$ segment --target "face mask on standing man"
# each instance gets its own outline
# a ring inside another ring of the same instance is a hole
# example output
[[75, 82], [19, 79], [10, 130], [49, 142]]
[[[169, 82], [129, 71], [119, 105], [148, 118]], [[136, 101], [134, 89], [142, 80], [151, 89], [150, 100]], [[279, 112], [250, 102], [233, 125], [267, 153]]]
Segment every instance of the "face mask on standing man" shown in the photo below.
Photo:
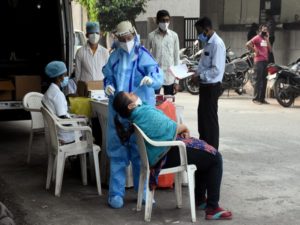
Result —
[[100, 39], [100, 35], [96, 33], [93, 33], [88, 35], [88, 39], [91, 44], [97, 44], [98, 43]]
[[167, 31], [170, 23], [168, 22], [160, 22], [158, 25], [161, 30], [163, 31]]
[[198, 37], [198, 40], [202, 42], [202, 43], [206, 43], [208, 41], [208, 37], [206, 34], [205, 35], [203, 31]]

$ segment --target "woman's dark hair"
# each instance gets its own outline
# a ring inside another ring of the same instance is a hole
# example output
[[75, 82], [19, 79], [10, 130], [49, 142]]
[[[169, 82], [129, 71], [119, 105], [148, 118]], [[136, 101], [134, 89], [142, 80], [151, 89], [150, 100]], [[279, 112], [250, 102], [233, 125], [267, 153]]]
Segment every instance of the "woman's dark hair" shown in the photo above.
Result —
[[118, 114], [119, 114], [121, 117], [125, 118], [129, 118], [132, 110], [131, 111], [127, 106], [133, 102], [124, 94], [126, 93], [122, 91], [118, 93], [117, 93], [113, 101], [113, 107], [117, 113], [119, 113], [115, 116], [114, 120], [117, 133], [123, 145], [127, 143], [129, 140], [132, 133], [134, 132], [133, 125], [129, 122], [128, 128], [125, 128], [121, 122], [120, 122]]
[[157, 12], [156, 19], [157, 22], [162, 18], [166, 16], [170, 17], [170, 15], [168, 11], [166, 10], [160, 10]]
[[201, 18], [195, 23], [196, 28], [197, 27], [201, 27], [203, 29], [209, 29], [207, 28], [211, 29], [212, 27], [212, 22], [208, 17], [205, 16]]
[[126, 96], [125, 92], [121, 91], [122, 92], [118, 92], [114, 98], [113, 103], [113, 107], [118, 114], [122, 117], [125, 118], [129, 118], [131, 111], [127, 106], [133, 102]]

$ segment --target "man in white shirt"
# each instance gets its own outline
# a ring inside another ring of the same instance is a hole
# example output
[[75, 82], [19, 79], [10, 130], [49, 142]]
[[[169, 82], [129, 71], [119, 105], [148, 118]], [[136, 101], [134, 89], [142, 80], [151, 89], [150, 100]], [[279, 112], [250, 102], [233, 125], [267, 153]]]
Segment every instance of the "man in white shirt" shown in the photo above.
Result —
[[75, 71], [76, 81], [85, 81], [83, 82], [98, 80], [103, 80], [104, 77], [102, 71], [103, 66], [108, 62], [109, 53], [107, 49], [103, 47], [98, 43], [100, 38], [100, 27], [98, 22], [87, 22], [86, 27], [86, 36], [88, 39], [87, 43], [77, 51], [75, 59]]
[[[68, 107], [65, 94], [60, 90], [68, 85], [68, 78], [70, 78], [66, 75], [67, 69], [65, 63], [60, 61], [53, 61], [46, 65], [45, 72], [49, 78], [51, 83], [49, 87], [43, 97], [42, 101], [45, 106], [53, 113], [59, 118], [66, 119], [70, 118], [68, 111]], [[74, 132], [67, 132], [59, 129], [58, 134], [58, 138], [61, 144], [65, 144], [75, 141]]]
[[[169, 27], [170, 21], [170, 16], [168, 11], [164, 10], [157, 11], [156, 21], [158, 25], [158, 28], [151, 32], [148, 36], [147, 47], [159, 64], [162, 69], [164, 73], [164, 82], [163, 86], [165, 95], [173, 95], [177, 92], [179, 87], [178, 82], [172, 74], [168, 70], [170, 66], [177, 65], [179, 64], [179, 41], [177, 33], [167, 28]], [[156, 90], [156, 94], [159, 94], [160, 90]]]
[[[109, 55], [109, 51], [105, 48], [99, 44], [100, 36], [100, 26], [98, 22], [86, 22], [86, 36], [88, 40], [86, 44], [77, 51], [75, 59], [75, 80], [78, 84], [78, 81], [88, 82], [89, 81], [96, 81], [103, 80], [104, 76], [102, 70], [104, 66], [108, 61]], [[93, 133], [95, 137], [97, 144], [101, 145], [101, 139], [97, 139], [101, 136], [101, 130], [99, 122], [97, 118], [92, 118], [91, 120]]]

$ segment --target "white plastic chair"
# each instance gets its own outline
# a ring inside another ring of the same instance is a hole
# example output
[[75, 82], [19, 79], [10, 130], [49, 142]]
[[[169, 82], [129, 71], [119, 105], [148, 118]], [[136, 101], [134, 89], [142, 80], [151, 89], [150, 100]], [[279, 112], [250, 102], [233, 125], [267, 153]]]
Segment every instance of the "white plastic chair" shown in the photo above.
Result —
[[[44, 119], [45, 125], [45, 129], [49, 140], [48, 157], [48, 167], [47, 174], [46, 189], [50, 189], [51, 178], [55, 176], [55, 196], [60, 196], [61, 192], [62, 183], [65, 161], [66, 158], [73, 155], [80, 155], [81, 171], [83, 184], [87, 185], [86, 153], [93, 153], [97, 187], [99, 195], [102, 195], [100, 174], [99, 163], [98, 155], [101, 149], [98, 145], [93, 144], [93, 138], [91, 128], [87, 126], [75, 125], [79, 122], [85, 122], [85, 119], [68, 119], [58, 120], [46, 107], [42, 106], [41, 111]], [[74, 131], [75, 133], [75, 142], [70, 144], [60, 145], [57, 134], [58, 129], [66, 131]], [[76, 136], [76, 133], [83, 132], [86, 140], [80, 140], [78, 133]], [[68, 124], [72, 124], [72, 126], [63, 126]]]
[[137, 143], [140, 156], [141, 160], [141, 167], [138, 192], [137, 211], [141, 211], [142, 206], [142, 202], [144, 187], [145, 182], [146, 184], [146, 196], [145, 213], [144, 220], [148, 222], [151, 220], [152, 207], [154, 195], [154, 190], [150, 191], [149, 186], [150, 168], [146, 150], [145, 141], [154, 146], [164, 146], [169, 147], [174, 146], [178, 146], [180, 155], [180, 165], [175, 167], [160, 170], [160, 175], [165, 174], [175, 173], [175, 192], [177, 204], [178, 209], [182, 207], [182, 185], [181, 187], [182, 172], [187, 171], [190, 203], [192, 222], [196, 222], [195, 198], [194, 189], [195, 185], [194, 178], [194, 174], [197, 169], [195, 165], [188, 165], [187, 162], [186, 148], [184, 143], [181, 141], [154, 141], [147, 137], [141, 129], [134, 123], [134, 127], [137, 139]]
[[29, 92], [24, 96], [23, 101], [23, 106], [25, 110], [30, 112], [31, 116], [31, 128], [29, 142], [27, 160], [28, 165], [30, 163], [31, 151], [32, 147], [33, 137], [35, 133], [44, 132], [44, 123], [42, 115], [40, 109], [42, 105], [41, 100], [42, 102], [43, 94], [36, 92]]

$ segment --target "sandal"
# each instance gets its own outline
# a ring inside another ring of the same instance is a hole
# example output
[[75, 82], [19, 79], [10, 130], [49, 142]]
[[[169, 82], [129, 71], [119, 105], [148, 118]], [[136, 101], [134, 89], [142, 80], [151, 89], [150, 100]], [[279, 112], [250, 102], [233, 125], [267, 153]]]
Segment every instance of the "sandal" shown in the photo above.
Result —
[[225, 210], [222, 208], [219, 207], [215, 209], [211, 209], [211, 208], [206, 210], [206, 220], [231, 220], [232, 218], [232, 213], [229, 211]]

